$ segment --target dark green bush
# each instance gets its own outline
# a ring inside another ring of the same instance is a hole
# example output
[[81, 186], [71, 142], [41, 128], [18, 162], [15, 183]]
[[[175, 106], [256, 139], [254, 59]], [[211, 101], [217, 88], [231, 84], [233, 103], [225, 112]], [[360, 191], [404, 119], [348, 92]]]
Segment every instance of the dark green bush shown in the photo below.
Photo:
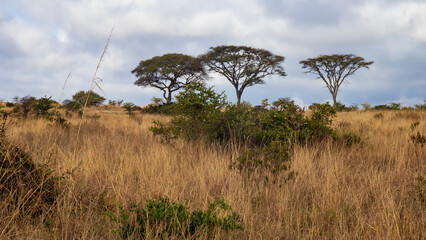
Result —
[[136, 104], [129, 102], [127, 102], [123, 104], [122, 107], [126, 112], [129, 116], [134, 115], [134, 111], [139, 110], [140, 110], [140, 107], [135, 105]]
[[119, 212], [117, 215], [107, 212], [106, 214], [111, 220], [120, 226], [112, 231], [122, 239], [133, 238], [141, 238], [150, 237], [163, 239], [170, 237], [189, 237], [193, 238], [204, 237], [210, 238], [215, 230], [222, 230], [228, 232], [235, 230], [243, 229], [239, 219], [239, 215], [231, 211], [229, 205], [225, 203], [223, 199], [214, 200], [205, 211], [199, 210], [192, 212], [188, 211], [189, 207], [185, 204], [178, 202], [172, 202], [166, 197], [160, 197], [157, 199], [147, 200], [144, 208], [138, 208], [138, 205], [132, 204], [129, 209], [125, 209], [119, 204]]
[[13, 107], [16, 105], [12, 102], [6, 102], [6, 107]]
[[416, 109], [421, 110], [426, 110], [426, 101], [425, 99], [423, 104], [416, 104], [414, 105]]
[[62, 108], [63, 108], [67, 111], [78, 112], [83, 106], [80, 101], [65, 99], [62, 104]]
[[345, 106], [347, 105], [340, 103], [342, 102], [337, 102], [336, 105], [336, 111], [341, 112], [345, 111], [343, 112], [355, 111], [359, 109], [359, 107], [355, 104], [354, 104], [350, 106]]
[[385, 105], [377, 105], [372, 108], [374, 110], [397, 110], [401, 109], [401, 103], [398, 103], [393, 102], [389, 103]]
[[174, 103], [168, 103], [170, 104], [164, 103], [160, 103], [162, 104], [150, 104], [142, 108], [141, 111], [143, 113], [159, 114], [170, 115], [172, 114], [172, 110], [174, 105]]
[[15, 104], [13, 111], [14, 113], [19, 115], [26, 119], [32, 109], [33, 104], [36, 100], [36, 98], [28, 95], [29, 96], [21, 97], [23, 98], [15, 97], [14, 99], [16, 103]]
[[51, 105], [55, 103], [56, 102], [52, 100], [51, 97], [45, 97], [47, 96], [43, 97], [34, 101], [32, 107], [37, 116], [42, 117], [47, 117], [51, 114], [49, 114], [49, 110], [54, 106]]
[[182, 137], [187, 140], [194, 140], [206, 136], [216, 135], [212, 127], [216, 124], [223, 108], [227, 105], [226, 98], [223, 93], [219, 94], [215, 93], [213, 89], [204, 87], [203, 83], [197, 82], [193, 82], [185, 87], [184, 91], [180, 92], [176, 97], [177, 101], [173, 105], [171, 112], [173, 113], [173, 118], [170, 123], [166, 124], [156, 121], [150, 129], [155, 135], [162, 135], [163, 140], [169, 141], [172, 138]]

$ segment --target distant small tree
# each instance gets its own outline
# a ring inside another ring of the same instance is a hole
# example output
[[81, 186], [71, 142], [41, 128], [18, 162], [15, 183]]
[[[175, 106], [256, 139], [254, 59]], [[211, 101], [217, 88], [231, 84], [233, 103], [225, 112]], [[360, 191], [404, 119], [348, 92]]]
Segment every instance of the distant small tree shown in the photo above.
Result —
[[363, 68], [368, 68], [374, 61], [367, 62], [361, 57], [351, 54], [336, 54], [332, 55], [322, 55], [318, 57], [314, 58], [309, 58], [299, 63], [303, 65], [302, 68], [306, 69], [306, 73], [312, 73], [318, 75], [325, 83], [331, 94], [333, 98], [333, 106], [337, 109], [337, 96], [340, 86], [345, 82], [347, 77], [354, 74], [358, 69]]
[[136, 104], [129, 102], [127, 102], [122, 105], [122, 106], [129, 116], [134, 115], [134, 112], [133, 111], [140, 109], [140, 107], [135, 105]]
[[14, 98], [15, 104], [16, 102], [14, 110], [16, 112], [21, 112], [23, 117], [27, 119], [28, 115], [32, 108], [33, 103], [36, 101], [36, 98], [28, 95], [21, 98], [17, 97]]
[[157, 97], [154, 97], [151, 99], [152, 105], [157, 106], [161, 105], [162, 103], [163, 105], [163, 101], [162, 99]]
[[422, 110], [426, 110], [426, 100], [424, 100], [424, 104], [416, 104], [414, 105], [416, 109]]
[[82, 108], [82, 104], [78, 101], [67, 99], [62, 102], [62, 108], [65, 108], [67, 111], [71, 111], [76, 112], [80, 110]]
[[371, 105], [368, 103], [363, 103], [365, 104], [361, 104], [364, 110], [370, 110], [371, 109]]
[[39, 99], [35, 100], [33, 104], [33, 108], [37, 116], [46, 116], [48, 115], [48, 111], [52, 108], [52, 104], [56, 102], [50, 98], [52, 97], [48, 97], [46, 96]]
[[108, 105], [111, 106], [119, 106], [117, 107], [121, 106], [124, 101], [122, 100], [108, 100]]
[[163, 92], [163, 96], [167, 104], [171, 103], [172, 97], [172, 93], [179, 90], [194, 81], [204, 80], [207, 76], [204, 67], [198, 59], [187, 55], [174, 53], [172, 54], [166, 54], [162, 56], [157, 56], [147, 60], [141, 61], [137, 67], [132, 72], [138, 78], [134, 83], [135, 85], [145, 87], [150, 86], [159, 89]]
[[87, 99], [87, 106], [97, 106], [101, 104], [102, 104], [102, 102], [106, 100], [105, 98], [96, 93], [92, 91], [79, 91], [72, 96], [73, 101], [75, 101], [82, 105], [80, 106], [85, 106], [86, 101]]
[[285, 58], [281, 56], [275, 55], [268, 51], [263, 49], [259, 49], [245, 46], [219, 46], [215, 47], [211, 47], [209, 51], [200, 57], [207, 66], [208, 66], [209, 70], [220, 74], [226, 78], [234, 87], [236, 92], [238, 106], [241, 102], [241, 97], [245, 88], [258, 84], [263, 84], [265, 83], [263, 79], [267, 76], [275, 74], [282, 76], [286, 76], [284, 69], [281, 65]]

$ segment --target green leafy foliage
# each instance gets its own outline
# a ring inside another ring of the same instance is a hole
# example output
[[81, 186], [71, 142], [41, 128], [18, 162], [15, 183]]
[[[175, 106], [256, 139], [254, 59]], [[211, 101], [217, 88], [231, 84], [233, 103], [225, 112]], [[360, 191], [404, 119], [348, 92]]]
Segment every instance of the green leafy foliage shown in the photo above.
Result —
[[246, 88], [259, 84], [264, 84], [264, 77], [275, 74], [284, 77], [286, 74], [282, 65], [285, 58], [281, 56], [273, 54], [267, 50], [254, 48], [245, 46], [223, 46], [211, 47], [209, 51], [200, 57], [209, 70], [217, 73], [225, 77], [235, 88], [237, 96], [237, 105], [240, 105], [242, 94]]
[[185, 87], [183, 91], [176, 96], [177, 101], [173, 106], [172, 112], [174, 116], [170, 123], [165, 124], [155, 120], [154, 125], [149, 129], [156, 135], [162, 135], [164, 141], [168, 141], [173, 138], [182, 137], [188, 140], [193, 140], [198, 139], [203, 136], [208, 136], [214, 133], [214, 128], [212, 128], [221, 112], [221, 109], [227, 105], [226, 98], [223, 93], [219, 94], [215, 93], [211, 86], [209, 89], [204, 87], [203, 83], [199, 82], [193, 82]]
[[129, 102], [127, 102], [123, 104], [122, 107], [126, 112], [129, 116], [134, 115], [134, 111], [141, 109], [139, 108], [141, 107], [134, 105], [136, 104]]
[[321, 55], [315, 58], [309, 58], [299, 62], [302, 64], [302, 68], [306, 70], [306, 73], [311, 73], [319, 76], [317, 77], [323, 80], [327, 87], [333, 98], [333, 106], [337, 109], [337, 95], [339, 91], [340, 86], [345, 82], [347, 82], [346, 78], [354, 74], [358, 70], [362, 68], [369, 68], [373, 61], [366, 62], [364, 58], [357, 56], [353, 54], [334, 54], [332, 55]]
[[36, 98], [28, 95], [21, 98], [17, 97], [14, 98], [15, 102], [14, 110], [13, 108], [14, 113], [20, 114], [22, 117], [26, 119], [28, 116], [32, 108], [33, 104], [36, 100]]
[[172, 93], [179, 90], [194, 81], [199, 81], [205, 79], [206, 75], [204, 66], [199, 59], [188, 55], [173, 53], [171, 54], [167, 54], [160, 56], [156, 56], [150, 59], [142, 61], [139, 64], [132, 72], [138, 78], [134, 84], [138, 86], [146, 87], [148, 86], [156, 88], [163, 91], [163, 96], [168, 104], [172, 102]]
[[414, 105], [416, 109], [421, 110], [426, 110], [426, 101], [425, 99], [423, 104], [416, 104]]
[[72, 96], [72, 100], [79, 103], [81, 106], [85, 106], [86, 100], [87, 102], [87, 106], [98, 106], [103, 103], [102, 102], [106, 100], [105, 98], [96, 93], [92, 91], [79, 91]]
[[108, 100], [108, 106], [111, 106], [120, 107], [124, 101], [125, 100]]
[[[212, 89], [204, 87], [202, 83], [194, 83], [187, 86], [176, 98], [177, 100], [173, 107], [174, 115], [170, 122], [166, 123], [155, 121], [150, 130], [156, 135], [160, 135], [163, 141], [168, 142], [175, 138], [181, 137], [187, 140], [195, 140], [204, 139], [209, 142], [214, 142], [226, 145], [230, 142], [247, 146], [254, 149], [244, 153], [231, 166], [241, 172], [250, 172], [257, 168], [262, 172], [271, 172], [274, 176], [290, 169], [291, 150], [296, 142], [310, 144], [328, 139], [339, 139], [336, 133], [330, 126], [336, 113], [335, 109], [329, 104], [314, 104], [310, 107], [311, 113], [309, 117], [305, 115], [304, 110], [288, 99], [283, 98], [270, 104], [264, 99], [262, 106], [252, 107], [248, 104], [233, 105], [227, 104], [225, 95], [215, 93]], [[349, 141], [358, 141], [353, 138]]]
[[138, 208], [137, 204], [132, 204], [127, 210], [119, 204], [119, 213], [116, 215], [110, 212], [106, 213], [110, 220], [118, 224], [118, 228], [113, 230], [121, 239], [150, 237], [162, 239], [175, 236], [180, 237], [208, 237], [212, 235], [213, 231], [218, 230], [229, 232], [234, 230], [243, 229], [239, 219], [239, 215], [231, 211], [230, 206], [222, 199], [218, 199], [211, 203], [205, 211], [201, 210], [197, 210], [193, 212], [188, 211], [189, 207], [183, 203], [170, 201], [168, 197], [160, 197], [157, 199], [147, 200], [144, 208]]
[[12, 102], [6, 102], [6, 107], [13, 107], [16, 105]]
[[374, 110], [397, 110], [401, 109], [401, 103], [398, 103], [393, 102], [383, 105], [377, 105], [372, 108]]
[[359, 107], [355, 104], [354, 104], [350, 106], [345, 106], [347, 105], [340, 103], [342, 102], [337, 102], [336, 105], [336, 111], [340, 112], [344, 112], [355, 111], [359, 109]]
[[45, 97], [47, 96], [43, 97], [34, 101], [32, 106], [37, 116], [43, 117], [47, 117], [49, 114], [49, 110], [53, 107], [52, 104], [56, 102], [52, 100], [51, 97]]

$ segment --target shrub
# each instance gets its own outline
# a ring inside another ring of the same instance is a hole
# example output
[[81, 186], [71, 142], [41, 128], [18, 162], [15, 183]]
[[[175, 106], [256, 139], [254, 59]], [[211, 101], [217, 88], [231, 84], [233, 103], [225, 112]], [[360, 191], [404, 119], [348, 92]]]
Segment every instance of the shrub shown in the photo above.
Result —
[[6, 102], [6, 107], [13, 107], [16, 105], [12, 102]]
[[98, 106], [102, 104], [102, 102], [106, 100], [105, 98], [98, 94], [92, 91], [79, 91], [72, 96], [72, 100], [80, 103], [81, 106], [85, 106], [87, 100], [87, 106]]
[[49, 111], [52, 107], [52, 104], [56, 102], [52, 100], [51, 97], [45, 97], [47, 96], [43, 97], [34, 101], [32, 105], [32, 107], [37, 116], [44, 117], [48, 117], [49, 113]]
[[32, 108], [33, 104], [36, 100], [36, 98], [28, 95], [22, 98], [16, 97], [14, 99], [16, 103], [13, 111], [15, 112], [13, 113], [19, 113], [26, 119], [28, 116]]
[[75, 112], [79, 111], [83, 106], [79, 101], [66, 99], [66, 100], [63, 101], [62, 106], [66, 111], [70, 111]]
[[398, 103], [393, 102], [389, 103], [385, 105], [377, 105], [372, 108], [374, 110], [397, 110], [401, 109], [401, 103]]
[[365, 104], [361, 104], [364, 110], [370, 110], [371, 109], [371, 105], [368, 103], [363, 103]]
[[108, 106], [111, 106], [120, 107], [124, 101], [122, 100], [108, 100]]
[[122, 107], [127, 113], [130, 117], [130, 115], [134, 115], [134, 112], [132, 111], [138, 110], [141, 108], [139, 107], [134, 104], [130, 102], [127, 102], [123, 104]]
[[0, 195], [2, 199], [9, 199], [8, 203], [11, 209], [19, 207], [27, 213], [33, 215], [39, 215], [53, 204], [57, 195], [56, 186], [57, 179], [53, 177], [52, 172], [46, 165], [35, 164], [31, 157], [18, 147], [11, 144], [7, 141], [5, 135], [7, 114], [3, 112], [3, 122], [0, 128]]
[[426, 101], [425, 99], [423, 104], [418, 104], [414, 105], [416, 109], [421, 110], [426, 110]]
[[171, 115], [174, 104], [175, 103], [164, 103], [162, 104], [157, 105], [153, 104], [150, 104], [142, 108], [141, 111], [143, 113], [160, 114]]
[[214, 130], [212, 127], [217, 121], [222, 109], [227, 105], [226, 98], [223, 93], [219, 94], [215, 93], [211, 86], [209, 89], [204, 87], [203, 83], [198, 82], [194, 82], [184, 87], [184, 91], [179, 93], [176, 97], [177, 100], [172, 109], [174, 116], [169, 124], [165, 124], [158, 121], [155, 121], [153, 126], [149, 129], [156, 135], [162, 135], [164, 140], [168, 141], [170, 138], [182, 137], [187, 140], [193, 140], [198, 139], [203, 136], [209, 136]]
[[355, 111], [359, 109], [357, 105], [355, 104], [352, 105], [348, 107], [344, 104], [340, 103], [342, 102], [337, 102], [336, 105], [336, 111], [342, 112], [343, 111], [347, 112], [351, 111]]
[[[189, 207], [185, 204], [178, 202], [171, 202], [168, 197], [160, 197], [157, 199], [147, 200], [144, 208], [138, 208], [136, 204], [132, 204], [129, 209], [125, 209], [119, 204], [119, 214], [115, 215], [110, 212], [106, 213], [110, 220], [119, 224], [119, 228], [112, 231], [117, 234], [120, 238], [125, 239], [130, 237], [137, 238], [141, 238], [150, 237], [163, 239], [172, 236], [197, 238], [200, 237], [211, 237], [214, 230], [222, 230], [229, 232], [234, 230], [243, 229], [239, 219], [239, 215], [231, 211], [229, 205], [225, 203], [223, 199], [219, 199], [210, 204], [206, 211], [199, 210], [192, 212], [188, 211]], [[222, 217], [217, 216], [220, 214]]]

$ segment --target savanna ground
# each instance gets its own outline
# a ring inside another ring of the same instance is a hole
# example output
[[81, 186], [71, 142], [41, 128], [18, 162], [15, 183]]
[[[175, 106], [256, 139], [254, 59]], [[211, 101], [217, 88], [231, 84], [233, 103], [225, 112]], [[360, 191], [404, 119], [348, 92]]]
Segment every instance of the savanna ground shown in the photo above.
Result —
[[198, 142], [175, 141], [172, 145], [164, 144], [148, 130], [154, 119], [168, 120], [163, 116], [138, 113], [134, 116], [129, 116], [121, 109], [95, 109], [88, 109], [88, 117], [83, 120], [79, 137], [77, 133], [80, 120], [77, 116], [70, 118], [70, 128], [66, 129], [42, 119], [21, 120], [10, 118], [7, 125], [6, 136], [8, 140], [30, 154], [35, 162], [47, 164], [59, 178], [59, 194], [55, 201], [43, 214], [33, 217], [23, 214], [25, 202], [16, 208], [7, 207], [9, 199], [0, 199], [0, 239], [114, 239], [118, 236], [111, 231], [118, 225], [103, 214], [107, 211], [118, 212], [117, 204], [128, 206], [133, 203], [143, 206], [146, 200], [166, 195], [173, 201], [187, 202], [191, 209], [204, 209], [215, 199], [223, 197], [240, 216], [245, 229], [227, 233], [219, 232], [209, 237], [219, 239], [227, 238], [246, 239], [426, 239], [426, 146], [414, 143], [410, 137], [418, 132], [426, 135], [426, 111], [403, 110], [395, 111], [359, 111], [338, 113], [333, 122], [333, 127], [340, 132], [351, 132], [361, 136], [363, 143], [346, 146], [325, 142], [313, 146], [297, 145], [294, 150], [290, 169], [298, 174], [284, 184], [276, 184], [246, 177], [229, 168], [230, 163], [239, 155], [244, 146], [229, 146], [225, 148], [219, 148]]

